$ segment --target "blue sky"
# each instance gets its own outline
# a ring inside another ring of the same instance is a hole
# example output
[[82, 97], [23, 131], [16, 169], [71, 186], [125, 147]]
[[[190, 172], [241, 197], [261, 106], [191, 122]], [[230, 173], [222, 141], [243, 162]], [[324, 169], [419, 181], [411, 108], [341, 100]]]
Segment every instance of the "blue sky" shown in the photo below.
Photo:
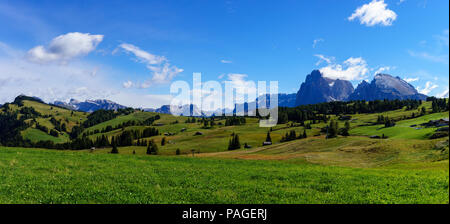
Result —
[[276, 1], [206, 1], [50, 1], [0, 1], [0, 103], [13, 100], [14, 96], [22, 93], [38, 96], [47, 101], [59, 100], [108, 98], [128, 106], [156, 107], [168, 103], [170, 82], [177, 80], [192, 82], [192, 72], [201, 72], [203, 80], [225, 80], [229, 79], [279, 81], [279, 92], [291, 93], [296, 92], [307, 75], [314, 69], [320, 69], [330, 77], [350, 80], [355, 86], [363, 79], [371, 80], [378, 70], [405, 79], [428, 95], [448, 96], [449, 77], [449, 1], [414, 0]]

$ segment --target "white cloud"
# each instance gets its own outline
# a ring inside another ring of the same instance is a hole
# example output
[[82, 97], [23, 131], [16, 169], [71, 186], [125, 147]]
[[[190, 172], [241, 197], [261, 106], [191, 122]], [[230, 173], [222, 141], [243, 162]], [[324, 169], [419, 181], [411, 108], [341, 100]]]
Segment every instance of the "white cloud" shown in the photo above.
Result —
[[229, 60], [221, 60], [220, 62], [225, 64], [229, 64], [233, 62]]
[[418, 81], [420, 79], [417, 77], [415, 78], [406, 78], [402, 79], [409, 83], [412, 82]]
[[427, 81], [425, 87], [423, 89], [419, 87], [416, 88], [418, 92], [423, 94], [427, 95], [434, 89], [438, 87], [438, 85], [434, 84], [429, 81]]
[[61, 35], [53, 39], [47, 47], [40, 45], [33, 48], [28, 51], [27, 55], [27, 59], [32, 62], [39, 63], [43, 64], [53, 62], [59, 62], [66, 63], [72, 59], [78, 57], [86, 55], [94, 50], [97, 46], [103, 39], [103, 35], [92, 35], [88, 33], [81, 33], [75, 32], [73, 33], [68, 33], [64, 35]]
[[317, 48], [316, 47], [319, 42], [324, 42], [324, 39], [321, 38], [313, 40], [313, 48]]
[[162, 56], [158, 56], [147, 52], [142, 50], [139, 48], [131, 44], [124, 43], [119, 45], [120, 48], [124, 49], [127, 53], [131, 53], [135, 55], [140, 61], [144, 63], [153, 65], [157, 64], [161, 64], [163, 62], [168, 60], [166, 58]]
[[349, 80], [360, 80], [364, 79], [369, 71], [368, 65], [364, 59], [360, 57], [356, 58], [351, 57], [345, 61], [341, 64], [331, 63], [325, 67], [319, 69], [324, 76], [330, 78], [334, 79]]
[[442, 98], [448, 98], [449, 96], [449, 89], [447, 86], [446, 89], [442, 92], [436, 95], [437, 97]]
[[[160, 84], [164, 84], [170, 82], [175, 76], [184, 70], [175, 66], [171, 66], [168, 60], [164, 56], [160, 56], [152, 54], [140, 49], [139, 47], [129, 44], [124, 43], [119, 45], [119, 48], [122, 48], [125, 52], [134, 54], [140, 63], [144, 63], [150, 71], [152, 75], [152, 78], [147, 80], [138, 86], [141, 88], [147, 88], [153, 85]], [[117, 48], [116, 50], [113, 52], [117, 52]]]
[[129, 81], [124, 82], [123, 85], [124, 88], [131, 88], [133, 86], [133, 82], [132, 82], [128, 80]]
[[407, 0], [399, 0], [397, 3], [397, 5], [399, 5], [406, 1]]
[[319, 54], [317, 54], [313, 56], [320, 58], [319, 59], [319, 60], [320, 61], [316, 62], [316, 66], [320, 65], [323, 62], [325, 62], [329, 64], [333, 62], [331, 61], [334, 61], [334, 58], [333, 57], [329, 57]]
[[381, 25], [384, 26], [391, 26], [393, 22], [397, 19], [397, 14], [393, 11], [387, 8], [387, 4], [382, 0], [373, 0], [372, 2], [363, 5], [356, 9], [354, 13], [348, 18], [349, 22], [359, 18], [360, 23], [369, 26]]
[[375, 75], [382, 73], [386, 71], [388, 71], [392, 69], [391, 67], [387, 66], [383, 67], [381, 67], [376, 70], [374, 74]]
[[183, 70], [183, 69], [178, 68], [175, 66], [170, 66], [170, 64], [169, 63], [165, 63], [162, 67], [160, 66], [147, 66], [147, 68], [151, 70], [153, 72], [153, 76], [151, 80], [151, 82], [146, 81], [147, 85], [151, 85], [152, 83], [157, 84], [161, 84], [169, 82], [178, 74], [184, 71]]

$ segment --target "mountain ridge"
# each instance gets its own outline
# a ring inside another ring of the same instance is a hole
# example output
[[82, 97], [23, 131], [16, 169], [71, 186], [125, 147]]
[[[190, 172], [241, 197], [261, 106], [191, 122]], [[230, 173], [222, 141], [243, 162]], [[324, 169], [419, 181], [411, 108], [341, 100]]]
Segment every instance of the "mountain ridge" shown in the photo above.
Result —
[[394, 77], [388, 74], [382, 74], [380, 73], [375, 76], [373, 80], [369, 83], [365, 81], [361, 82], [357, 87], [353, 93], [349, 96], [347, 100], [364, 100], [368, 101], [377, 100], [381, 100], [385, 99], [392, 100], [398, 99], [401, 100], [408, 99], [425, 100], [427, 96], [418, 92], [412, 85], [399, 77]]
[[54, 105], [62, 107], [69, 109], [87, 112], [93, 112], [100, 109], [109, 110], [125, 109], [127, 107], [114, 102], [110, 100], [103, 99], [91, 100], [80, 101], [73, 99], [71, 99], [68, 103], [60, 101], [54, 101]]

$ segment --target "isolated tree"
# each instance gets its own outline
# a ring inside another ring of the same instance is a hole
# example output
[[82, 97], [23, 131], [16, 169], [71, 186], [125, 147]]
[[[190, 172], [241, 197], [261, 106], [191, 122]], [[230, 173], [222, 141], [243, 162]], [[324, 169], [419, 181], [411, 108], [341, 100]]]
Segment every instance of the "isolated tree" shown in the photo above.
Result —
[[346, 121], [345, 124], [345, 126], [342, 130], [342, 131], [341, 135], [344, 136], [349, 136], [350, 125], [349, 121]]
[[166, 139], [164, 136], [161, 141], [161, 146], [164, 146], [166, 143]]
[[180, 155], [181, 153], [179, 147], [176, 151], [176, 155]]
[[237, 149], [241, 148], [241, 145], [239, 140], [239, 136], [236, 134], [234, 137], [234, 145], [236, 149], [237, 147]]
[[158, 147], [156, 143], [152, 140], [149, 145], [150, 149], [150, 154], [157, 155], [159, 150], [158, 151]]
[[241, 145], [239, 140], [239, 136], [236, 134], [235, 133], [229, 142], [228, 150], [233, 150], [241, 148]]
[[113, 143], [111, 153], [114, 154], [118, 154], [119, 152], [116, 144], [114, 140]]
[[268, 142], [272, 142], [270, 134], [270, 132], [268, 132], [266, 138], [266, 140], [264, 141]]
[[150, 143], [147, 147], [146, 153], [147, 155], [151, 155], [152, 152], [151, 145]]
[[338, 125], [337, 120], [336, 122], [333, 118], [333, 120], [331, 120], [327, 129], [328, 135], [327, 133], [327, 138], [332, 138], [337, 137], [338, 131]]
[[351, 122], [347, 121], [345, 123], [345, 128], [348, 130], [350, 130], [350, 123]]
[[305, 128], [302, 136], [303, 138], [307, 138], [307, 135], [306, 130]]

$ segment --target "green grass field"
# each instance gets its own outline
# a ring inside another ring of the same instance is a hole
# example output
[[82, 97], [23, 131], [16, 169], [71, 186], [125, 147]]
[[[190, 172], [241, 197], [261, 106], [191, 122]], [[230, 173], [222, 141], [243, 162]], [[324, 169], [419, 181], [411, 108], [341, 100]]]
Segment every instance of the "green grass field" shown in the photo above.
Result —
[[427, 163], [425, 169], [418, 165], [406, 165], [400, 168], [354, 168], [316, 165], [300, 162], [245, 160], [210, 158], [192, 158], [185, 156], [157, 156], [98, 154], [82, 152], [13, 148], [0, 147], [0, 203], [449, 203], [449, 183], [448, 160]]
[[22, 132], [24, 139], [29, 140], [33, 142], [42, 141], [52, 141], [56, 143], [61, 143], [69, 141], [70, 137], [65, 133], [61, 134], [57, 137], [52, 136], [40, 130], [32, 128], [28, 128]]
[[[258, 118], [246, 118], [246, 125], [224, 126], [225, 120], [217, 120], [214, 127], [203, 128], [203, 123], [185, 123], [187, 118], [163, 114], [153, 125], [162, 134], [145, 139], [155, 141], [159, 148], [158, 155], [146, 155], [146, 147], [136, 146], [118, 147], [119, 154], [110, 154], [111, 148], [98, 148], [94, 150], [67, 151], [27, 148], [8, 148], [0, 146], [0, 203], [359, 203], [449, 203], [449, 148], [448, 137], [429, 139], [437, 128], [424, 128], [410, 127], [432, 120], [449, 117], [449, 113], [431, 113], [431, 104], [426, 101], [423, 105], [429, 114], [412, 119], [406, 119], [412, 114], [420, 111], [403, 109], [381, 113], [352, 115], [350, 136], [327, 139], [320, 130], [328, 124], [323, 122], [311, 124], [312, 128], [306, 130], [308, 138], [286, 142], [279, 142], [288, 131], [295, 130], [297, 135], [304, 132], [304, 127], [291, 126], [292, 122], [275, 126], [270, 133], [274, 145], [261, 147], [270, 128], [259, 128]], [[82, 112], [76, 112], [31, 101], [24, 101], [25, 106], [31, 106], [44, 115], [50, 115], [66, 124], [69, 129], [56, 138], [31, 126], [21, 132], [23, 138], [31, 141], [48, 140], [58, 143], [69, 141], [70, 128], [83, 122], [89, 114]], [[102, 129], [109, 125], [114, 126], [130, 120], [143, 121], [157, 113], [136, 111], [127, 115], [122, 115], [86, 129], [84, 133]], [[239, 135], [241, 145], [248, 143], [252, 149], [226, 150], [232, 133]], [[398, 120], [395, 127], [386, 128], [382, 125], [373, 125], [379, 114]], [[92, 140], [104, 134], [109, 138], [123, 133], [122, 128], [110, 132], [88, 135]], [[41, 125], [54, 128], [48, 116], [35, 118]], [[123, 130], [142, 130], [150, 126], [129, 126]], [[368, 136], [385, 134], [389, 139], [372, 139]], [[163, 137], [167, 140], [165, 146], [160, 145]], [[18, 110], [17, 105], [11, 105], [11, 110]], [[344, 121], [339, 121], [340, 128], [344, 126]], [[175, 155], [178, 148], [182, 155]], [[175, 135], [164, 136], [169, 132]], [[201, 131], [203, 135], [194, 135]]]
[[[381, 136], [383, 134], [390, 138], [397, 139], [427, 139], [434, 133], [437, 128], [423, 128], [419, 126], [413, 127], [409, 127], [412, 125], [419, 125], [427, 122], [430, 120], [435, 120], [443, 118], [449, 118], [449, 112], [443, 112], [441, 113], [435, 113], [427, 115], [412, 119], [404, 120], [397, 122], [394, 127], [384, 128], [384, 125], [380, 125], [362, 126], [355, 128], [350, 131], [350, 134], [355, 135], [364, 135], [366, 136], [377, 135]], [[415, 129], [419, 127], [421, 129]]]

